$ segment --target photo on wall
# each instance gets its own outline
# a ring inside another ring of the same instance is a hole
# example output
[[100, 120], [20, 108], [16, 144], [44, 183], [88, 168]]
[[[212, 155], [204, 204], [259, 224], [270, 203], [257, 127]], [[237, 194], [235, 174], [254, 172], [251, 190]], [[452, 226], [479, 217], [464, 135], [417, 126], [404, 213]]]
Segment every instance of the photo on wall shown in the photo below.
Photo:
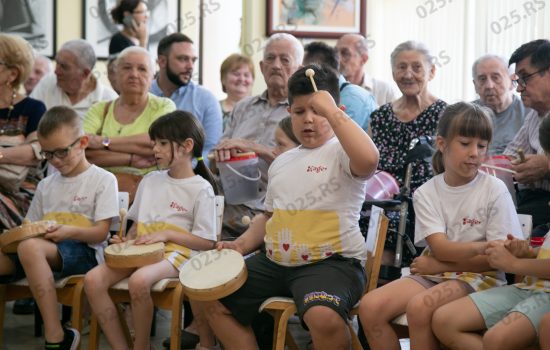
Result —
[[4, 33], [8, 33], [20, 36], [27, 40], [38, 53], [53, 58], [56, 51], [56, 32], [55, 28], [56, 22], [55, 18], [56, 10], [56, 0], [0, 0], [0, 32]]
[[[110, 13], [112, 8], [117, 4], [117, 0], [84, 0], [83, 11], [83, 35], [85, 40], [89, 41], [94, 48], [98, 58], [106, 59], [109, 56], [108, 49], [110, 40], [113, 35], [121, 30], [122, 26], [115, 24], [113, 21]], [[179, 15], [180, 9], [178, 0], [149, 0], [146, 1], [149, 12], [149, 37], [148, 50], [155, 58], [159, 41], [166, 35], [179, 31]]]

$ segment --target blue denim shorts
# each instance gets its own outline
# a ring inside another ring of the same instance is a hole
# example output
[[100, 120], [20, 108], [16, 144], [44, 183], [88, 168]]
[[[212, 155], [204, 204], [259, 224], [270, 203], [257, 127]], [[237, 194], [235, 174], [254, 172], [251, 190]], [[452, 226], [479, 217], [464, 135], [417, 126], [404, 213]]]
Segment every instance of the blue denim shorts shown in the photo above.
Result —
[[[69, 276], [86, 273], [98, 264], [95, 255], [95, 250], [87, 245], [88, 244], [75, 240], [66, 240], [61, 242], [57, 243], [58, 252], [61, 259], [61, 270], [52, 270], [54, 279], [58, 279]], [[15, 270], [12, 275], [4, 276], [0, 276], [0, 283], [12, 283], [25, 277], [25, 273], [17, 254], [6, 254], [13, 262], [15, 266]]]

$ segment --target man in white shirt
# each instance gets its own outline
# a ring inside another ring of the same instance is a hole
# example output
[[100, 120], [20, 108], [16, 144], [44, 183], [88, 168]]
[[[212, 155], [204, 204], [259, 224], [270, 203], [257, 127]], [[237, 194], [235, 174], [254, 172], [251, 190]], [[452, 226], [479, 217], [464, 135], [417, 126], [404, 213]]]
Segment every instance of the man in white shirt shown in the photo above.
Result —
[[117, 95], [111, 88], [100, 83], [96, 78], [92, 72], [96, 62], [96, 56], [93, 48], [87, 41], [80, 39], [65, 42], [55, 56], [56, 63], [55, 74], [50, 74], [44, 77], [36, 86], [30, 96], [41, 101], [46, 105], [47, 109], [59, 105], [69, 106], [76, 110], [80, 117], [83, 119], [85, 114], [91, 105], [99, 101], [116, 99]]
[[396, 86], [388, 82], [372, 78], [364, 72], [363, 68], [369, 57], [367, 42], [366, 38], [358, 34], [345, 34], [336, 42], [336, 48], [340, 57], [340, 72], [349, 82], [363, 87], [374, 96], [378, 105], [381, 106], [398, 98], [400, 94]]

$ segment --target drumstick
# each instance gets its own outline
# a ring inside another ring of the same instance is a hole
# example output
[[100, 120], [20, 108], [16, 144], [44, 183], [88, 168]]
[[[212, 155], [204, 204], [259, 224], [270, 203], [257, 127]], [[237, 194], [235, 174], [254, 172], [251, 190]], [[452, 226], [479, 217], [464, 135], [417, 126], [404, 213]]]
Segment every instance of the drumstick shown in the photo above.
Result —
[[517, 151], [517, 153], [520, 159], [520, 163], [526, 162], [525, 161], [525, 156], [524, 152], [522, 148], [518, 148]]
[[312, 69], [310, 68], [305, 71], [305, 75], [310, 78], [314, 91], [317, 92], [318, 90], [314, 79], [315, 71]]
[[516, 174], [517, 173], [513, 170], [505, 168], [492, 165], [484, 163], [482, 163], [481, 166], [501, 171], [508, 172], [514, 174]]
[[117, 234], [121, 239], [124, 235], [125, 237], [127, 221], [126, 219], [127, 211], [125, 208], [121, 208], [119, 211], [120, 219], [120, 226], [119, 231]]
[[241, 221], [243, 225], [249, 225], [251, 221], [250, 217], [245, 215], [245, 216], [242, 217]]

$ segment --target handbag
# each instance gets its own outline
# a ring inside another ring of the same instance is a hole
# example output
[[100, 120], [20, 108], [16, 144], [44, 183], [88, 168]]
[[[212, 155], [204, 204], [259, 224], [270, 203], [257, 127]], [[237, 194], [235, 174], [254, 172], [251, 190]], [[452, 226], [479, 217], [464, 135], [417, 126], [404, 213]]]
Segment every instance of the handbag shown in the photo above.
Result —
[[[3, 192], [12, 193], [18, 192], [22, 183], [25, 179], [29, 171], [29, 167], [24, 165], [4, 164], [0, 164], [0, 188]], [[24, 139], [23, 135], [19, 135], [16, 137], [10, 137], [0, 138], [0, 152], [1, 154], [1, 149], [20, 145], [24, 143]]]

